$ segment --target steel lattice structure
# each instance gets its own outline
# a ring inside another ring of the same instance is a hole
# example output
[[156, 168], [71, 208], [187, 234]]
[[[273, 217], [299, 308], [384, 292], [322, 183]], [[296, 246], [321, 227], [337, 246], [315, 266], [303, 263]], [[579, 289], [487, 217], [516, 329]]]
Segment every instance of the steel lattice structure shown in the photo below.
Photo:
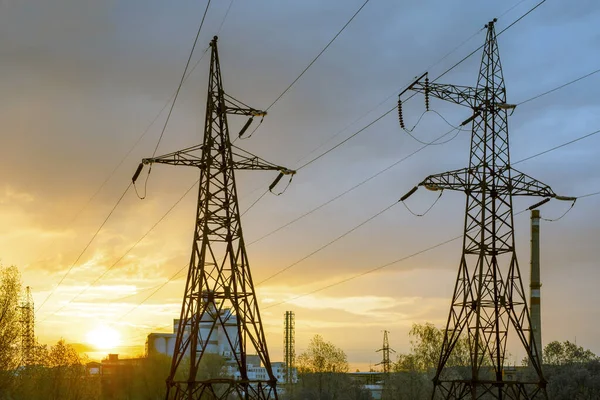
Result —
[[[278, 170], [281, 175], [295, 173], [285, 168], [271, 163], [231, 145], [227, 115], [250, 116], [240, 135], [247, 129], [254, 116], [265, 116], [264, 112], [251, 108], [224, 93], [217, 47], [217, 36], [211, 42], [211, 59], [203, 144], [158, 157], [143, 159], [143, 164], [159, 163], [197, 167], [200, 171], [198, 203], [193, 246], [170, 373], [167, 379], [167, 399], [277, 399], [276, 378], [273, 374], [242, 233], [234, 170]], [[230, 376], [204, 379], [198, 376], [200, 364], [208, 349], [217, 340], [224, 340], [231, 351], [230, 362], [236, 372]], [[256, 352], [267, 373], [267, 379], [249, 379], [246, 355]], [[139, 175], [140, 167], [133, 180]]]
[[[472, 132], [469, 167], [430, 176], [419, 184], [431, 190], [462, 190], [467, 196], [462, 254], [439, 361], [433, 381], [434, 387], [432, 398], [457, 399], [547, 399], [546, 384], [538, 356], [541, 351], [534, 342], [529, 343], [530, 318], [519, 266], [515, 252], [513, 221], [513, 196], [540, 196], [546, 199], [531, 208], [557, 196], [550, 187], [512, 168], [510, 164], [507, 110], [516, 107], [506, 103], [506, 92], [493, 20], [486, 25], [487, 34], [476, 88], [435, 83], [421, 77], [407, 89], [426, 94], [426, 106], [431, 96], [471, 108], [473, 114], [462, 125], [472, 123]], [[505, 380], [503, 374], [509, 329], [515, 333], [526, 352], [537, 379], [522, 381]], [[462, 371], [445, 367], [460, 336], [467, 334], [470, 352], [470, 366], [467, 376], [457, 377]], [[414, 193], [415, 187], [402, 200]]]
[[395, 350], [391, 349], [389, 345], [388, 335], [388, 331], [384, 329], [383, 345], [381, 349], [377, 350], [377, 352], [382, 352], [382, 361], [376, 365], [383, 365], [383, 372], [387, 374], [391, 372], [390, 352], [395, 352]]
[[295, 315], [293, 311], [286, 311], [284, 318], [284, 344], [285, 382], [288, 388], [291, 389], [294, 382], [295, 368]]
[[35, 337], [35, 317], [33, 297], [32, 296], [30, 287], [28, 285], [25, 292], [24, 299], [20, 307], [21, 313], [21, 341], [22, 363], [25, 365], [30, 365], [34, 363], [34, 354], [36, 342]]

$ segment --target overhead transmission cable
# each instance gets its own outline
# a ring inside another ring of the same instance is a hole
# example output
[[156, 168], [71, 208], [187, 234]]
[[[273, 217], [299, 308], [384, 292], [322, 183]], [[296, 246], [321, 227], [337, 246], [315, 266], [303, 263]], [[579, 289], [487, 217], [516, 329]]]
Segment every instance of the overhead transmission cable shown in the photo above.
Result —
[[[345, 233], [333, 241], [320, 248], [314, 252], [294, 263], [280, 270], [274, 274], [261, 281], [258, 285], [263, 283], [288, 270], [300, 262], [327, 247], [356, 229], [376, 217], [371, 217], [371, 218], [349, 231]], [[589, 137], [598, 133], [600, 133], [600, 129], [596, 131], [547, 150], [532, 155], [511, 164], [514, 165], [538, 157], [547, 153]], [[405, 205], [409, 212], [416, 216], [423, 216], [432, 209], [439, 200], [443, 192], [441, 191], [434, 203], [424, 212], [420, 214], [416, 214]], [[428, 146], [424, 146], [384, 170], [380, 171], [377, 175], [382, 173], [393, 166], [394, 166], [422, 150]], [[279, 228], [257, 240], [250, 242], [249, 246], [283, 228]], [[447, 132], [446, 134], [438, 138], [437, 140], [441, 140], [446, 135], [451, 132]], [[358, 185], [354, 187], [357, 187], [362, 184], [362, 182]], [[588, 197], [588, 195], [578, 197]], [[382, 213], [380, 211], [376, 216]], [[283, 226], [289, 226], [289, 223]], [[369, 181], [372, 177], [368, 179]]]
[[88, 242], [64, 275], [62, 277], [58, 283], [51, 291], [41, 304], [36, 310], [37, 313], [42, 309], [49, 299], [63, 282], [89, 247], [104, 226], [112, 215], [117, 207], [121, 202], [133, 184], [130, 182], [126, 189], [124, 191], [101, 224]]
[[[388, 114], [397, 108], [397, 104], [396, 106], [386, 112], [350, 136], [340, 143], [336, 145], [322, 154], [307, 162], [297, 169], [298, 170], [307, 166], [311, 164], [321, 158], [325, 155], [329, 153], [360, 133], [380, 120]], [[267, 109], [267, 110], [275, 104], [293, 85], [306, 71], [326, 49], [352, 20], [362, 9], [368, 2], [370, 0], [367, 0], [342, 29], [326, 47], [309, 65], [301, 74], [298, 78], [295, 79], [292, 83]], [[443, 76], [448, 73], [473, 55], [479, 50], [484, 47], [481, 45], [475, 50], [453, 65], [432, 81], [434, 82]], [[499, 35], [503, 33], [537, 8], [547, 0], [543, 0], [537, 4], [510, 24], [499, 33], [497, 34]], [[432, 144], [428, 144], [417, 150], [419, 151]], [[502, 15], [504, 15], [513, 8], [517, 6], [515, 5], [510, 9]], [[407, 100], [413, 97], [416, 94], [412, 94]], [[256, 201], [251, 205], [253, 206], [259, 201]], [[474, 37], [479, 31], [473, 35]], [[299, 218], [294, 221], [299, 220], [301, 218]], [[518, 6], [522, 1], [517, 4]], [[270, 236], [271, 232], [269, 235], [263, 237]], [[304, 215], [310, 214], [311, 212]], [[319, 207], [318, 208], [322, 207], [323, 205]]]
[[368, 223], [384, 213], [399, 203], [395, 200], [391, 205], [387, 206], [373, 215], [347, 231], [305, 256], [294, 262], [286, 267], [281, 269], [272, 275], [261, 281], [256, 284], [256, 286], [259, 286], [266, 282], [290, 269], [323, 250], [338, 241], [342, 239], [351, 233], [357, 230]]
[[[298, 171], [302, 169], [323, 157], [347, 142], [386, 116], [399, 107], [396, 105], [390, 109], [339, 143], [317, 156], [302, 165], [296, 169]], [[483, 44], [464, 57], [442, 73], [431, 82], [435, 82], [461, 64], [485, 46]], [[514, 21], [496, 35], [500, 35], [518, 22], [546, 1], [547, 0], [542, 0], [542, 1]], [[413, 93], [404, 101], [407, 101], [414, 97], [417, 93]]]
[[593, 75], [599, 72], [600, 72], [600, 68], [591, 72], [561, 85], [549, 90], [527, 99], [516, 104], [518, 106], [525, 104], [531, 101], [535, 100], [548, 94], [552, 93], [570, 85], [580, 81]]
[[208, 0], [203, 14], [201, 22], [198, 29], [191, 49], [183, 72], [168, 114], [164, 124], [160, 135], [152, 156], [153, 158], [157, 151], [164, 134], [172, 113], [175, 105], [182, 86], [186, 77], [186, 74], [188, 69], [196, 47], [203, 26], [211, 1], [212, 0]]
[[109, 267], [87, 286], [83, 288], [80, 292], [59, 308], [46, 316], [41, 322], [45, 321], [49, 317], [58, 313], [90, 289], [105, 276], [129, 254], [143, 240], [158, 226], [191, 191], [199, 182], [198, 178], [187, 190], [161, 217], [158, 221], [153, 224], [136, 242]]
[[[313, 290], [290, 298], [286, 300], [271, 304], [262, 307], [262, 309], [267, 309], [285, 304], [290, 302], [331, 288], [356, 279], [405, 261], [425, 253], [443, 246], [459, 239], [463, 237], [463, 235], [459, 235], [432, 246], [426, 248], [419, 251], [379, 266], [362, 272], [319, 288]], [[577, 197], [577, 198], [592, 197], [590, 196], [600, 195], [600, 190], [599, 192], [591, 193]], [[518, 215], [529, 210], [530, 209], [525, 209], [514, 214]]]
[[311, 67], [318, 59], [329, 47], [355, 18], [369, 2], [371, 0], [366, 0], [352, 16], [328, 43], [313, 59], [304, 69], [286, 88], [266, 109], [265, 111], [267, 111], [275, 105], [292, 87]]
[[[181, 79], [171, 105], [171, 107], [157, 144], [154, 150], [153, 157], [156, 152], [166, 129], [167, 124], [169, 120], [176, 101], [182, 86], [186, 78], [186, 74], [196, 46], [211, 0], [208, 0], [200, 25], [198, 30], [191, 50]], [[71, 271], [82, 256], [108, 220], [129, 189], [133, 185], [130, 183], [106, 218], [93, 236], [89, 243], [85, 247], [76, 260], [59, 282], [57, 286], [53, 288], [51, 292], [37, 309], [36, 313], [42, 308]], [[133, 149], [149, 129], [149, 128], [142, 134], [138, 140], [105, 181], [104, 181], [100, 187], [88, 202], [89, 203], [99, 192]], [[158, 118], [158, 114], [154, 121], [150, 125]]]

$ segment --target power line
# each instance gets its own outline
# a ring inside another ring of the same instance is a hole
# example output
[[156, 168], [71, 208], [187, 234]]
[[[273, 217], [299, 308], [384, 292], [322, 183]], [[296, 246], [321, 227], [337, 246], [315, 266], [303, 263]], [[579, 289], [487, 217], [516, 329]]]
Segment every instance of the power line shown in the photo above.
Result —
[[347, 22], [344, 25], [329, 42], [317, 55], [307, 66], [294, 81], [290, 84], [288, 86], [271, 104], [267, 107], [265, 111], [267, 111], [285, 95], [291, 88], [308, 70], [317, 60], [329, 47], [346, 28], [362, 10], [367, 4], [371, 0], [366, 0]]
[[79, 260], [83, 255], [97, 236], [106, 223], [131, 187], [132, 185], [131, 181], [125, 190], [115, 204], [109, 213], [83, 249], [70, 267], [60, 280], [57, 285], [53, 288], [49, 294], [44, 300], [41, 305], [37, 308], [36, 312], [39, 312], [47, 302], [51, 296], [55, 293], [56, 289], [61, 285], [67, 276], [75, 266]]
[[[191, 51], [186, 64], [182, 78], [175, 93], [171, 97], [164, 105], [133, 145], [92, 196], [88, 200], [85, 205], [81, 208], [69, 224], [73, 223], [81, 213], [91, 202], [98, 194], [134, 149], [146, 135], [172, 99], [171, 108], [157, 144], [154, 152], [156, 152], [162, 138], [178, 95], [184, 82], [186, 81], [196, 68], [207, 52], [208, 47], [203, 53], [198, 61], [194, 65], [188, 75], [187, 72], [192, 56], [210, 4], [211, 0], [208, 0], [206, 8]], [[126, 190], [117, 202], [105, 220], [81, 253], [77, 259], [60, 281], [58, 285], [51, 292], [42, 303], [36, 312], [42, 308], [71, 271], [79, 259], [90, 245], [109, 218], [126, 193], [132, 185], [131, 182]], [[233, 4], [233, 0], [231, 0], [230, 4], [224, 16], [217, 33], [218, 34], [221, 30]]]
[[208, 0], [206, 7], [204, 11], [202, 19], [197, 32], [185, 67], [179, 84], [177, 89], [164, 125], [153, 153], [152, 157], [154, 157], [157, 151], [169, 121], [176, 102], [180, 91], [186, 76], [186, 73], [190, 64], [194, 51], [208, 11], [211, 1], [212, 0]]
[[[315, 148], [305, 156], [297, 161], [301, 161], [319, 149], [339, 135], [371, 113], [376, 109], [393, 97], [397, 95], [397, 93], [407, 87], [409, 85], [404, 85], [404, 86], [393, 92], [375, 106], [360, 116], [348, 125], [334, 134]], [[481, 28], [439, 59], [428, 67], [427, 71], [432, 69], [458, 50], [484, 30], [486, 28]], [[499, 19], [502, 17], [527, 0], [520, 0], [500, 15]]]
[[[304, 164], [296, 170], [299, 170], [311, 164], [342, 145], [377, 122], [397, 108], [397, 105], [360, 129], [352, 135], [325, 152]], [[331, 202], [370, 180], [376, 176], [386, 171], [396, 165], [396, 163], [373, 176], [340, 195], [303, 215], [287, 224], [248, 244], [249, 245], [263, 239], [301, 219], [327, 204]], [[267, 110], [275, 104], [294, 84], [329, 46], [362, 9], [367, 4], [369, 0], [367, 0], [332, 40], [317, 56], [292, 84], [267, 108]], [[484, 46], [481, 46], [475, 50], [448, 69], [432, 81], [434, 82], [455, 68], [482, 48]], [[498, 35], [500, 35], [518, 22], [546, 1], [547, 0], [543, 0], [501, 31]], [[437, 141], [437, 140], [420, 148], [409, 156], [409, 157], [413, 155]], [[258, 202], [265, 195], [263, 194], [259, 199], [252, 204], [246, 212]], [[503, 14], [503, 15], [514, 8], [516, 5]], [[157, 290], [158, 291], [164, 286], [160, 286]], [[413, 97], [415, 95], [411, 95], [407, 100]], [[156, 291], [145, 300], [151, 297]], [[516, 4], [519, 5], [522, 1]], [[444, 136], [450, 133], [449, 131]], [[467, 41], [471, 39], [470, 37]], [[446, 57], [445, 55], [442, 59]]]
[[[443, 246], [463, 237], [463, 235], [459, 235], [409, 255], [395, 260], [374, 268], [370, 269], [333, 283], [308, 292], [298, 295], [286, 300], [262, 307], [263, 309], [267, 309], [291, 302], [300, 298], [308, 296], [328, 289], [342, 284], [356, 279], [391, 266], [410, 259], [422, 254]], [[590, 196], [600, 195], [600, 191], [598, 192], [592, 193], [580, 196], [577, 198], [592, 197]], [[518, 215], [524, 212], [528, 211], [528, 209], [524, 209], [514, 214]]]
[[271, 275], [265, 279], [259, 282], [256, 286], [259, 286], [268, 281], [290, 269], [323, 250], [338, 241], [342, 239], [348, 235], [376, 218], [390, 209], [399, 203], [396, 201], [383, 209], [339, 236], [305, 256], [293, 263]]
[[139, 238], [136, 242], [107, 269], [86, 287], [81, 290], [78, 294], [58, 309], [49, 314], [40, 322], [44, 322], [49, 317], [58, 313], [78, 298], [92, 287], [105, 276], [117, 265], [144, 239], [159, 225], [190, 192], [198, 183], [199, 179], [190, 186], [182, 196], [168, 209], [156, 223]]
[[262, 236], [255, 240], [251, 241], [248, 245], [249, 246], [262, 240], [285, 228], [302, 219], [322, 208], [342, 197], [375, 178], [391, 169], [410, 158], [454, 131], [454, 129], [445, 133], [429, 144], [420, 147], [416, 150], [406, 156], [403, 157], [374, 174], [327, 201], [314, 208], [294, 219]]
[[599, 72], [600, 72], [600, 68], [595, 70], [587, 74], [566, 83], [545, 92], [539, 94], [526, 100], [522, 101], [519, 103], [517, 103], [517, 106], [524, 104], [537, 99], [546, 95], [552, 93], [572, 84], [582, 80], [595, 74]]
[[454, 241], [463, 237], [460, 235], [442, 242], [406, 256], [387, 263], [382, 265], [360, 273], [336, 282], [291, 298], [290, 299], [273, 304], [263, 307], [263, 309], [266, 309], [281, 305], [300, 298], [322, 291], [358, 278], [380, 270], [401, 262], [405, 261], [432, 250]]
[[566, 146], [571, 144], [582, 140], [600, 133], [600, 129], [590, 133], [572, 140], [561, 144], [541, 152], [527, 157], [511, 164], [514, 165], [526, 161], [544, 154], [548, 153]]
[[[297, 170], [300, 170], [323, 157], [358, 135], [371, 126], [399, 107], [396, 105], [390, 109], [345, 139], [341, 142], [297, 168]], [[431, 82], [435, 82], [461, 64], [481, 49], [485, 45], [481, 45], [442, 73]], [[497, 35], [498, 36], [514, 25], [546, 1], [547, 0], [543, 0], [510, 24]], [[405, 101], [408, 101], [416, 95], [416, 93], [408, 97]]]

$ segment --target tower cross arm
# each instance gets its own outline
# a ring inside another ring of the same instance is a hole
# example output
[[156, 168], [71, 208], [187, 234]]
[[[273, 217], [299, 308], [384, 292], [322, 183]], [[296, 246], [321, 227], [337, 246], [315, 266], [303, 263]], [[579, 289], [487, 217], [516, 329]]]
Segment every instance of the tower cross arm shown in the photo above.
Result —
[[511, 195], [526, 196], [534, 196], [550, 198], [558, 197], [551, 187], [517, 170], [512, 169], [511, 190]]
[[[151, 158], [146, 158], [142, 160], [142, 164], [152, 164], [157, 163], [175, 165], [191, 166], [201, 168], [205, 167], [206, 161], [202, 156], [202, 152], [204, 145], [196, 145], [182, 150]], [[240, 170], [273, 170], [278, 171], [284, 175], [294, 175], [295, 171], [275, 164], [267, 161], [262, 158], [232, 145], [232, 168]], [[212, 166], [218, 166], [217, 162], [213, 162]]]
[[432, 191], [445, 190], [455, 190], [469, 192], [478, 192], [494, 190], [499, 194], [509, 194], [519, 196], [535, 196], [549, 198], [558, 197], [551, 187], [521, 172], [511, 168], [512, 174], [507, 173], [507, 170], [500, 170], [496, 175], [494, 188], [489, 187], [489, 181], [487, 184], [481, 179], [482, 169], [463, 168], [461, 169], [428, 176], [417, 186], [422, 186]]
[[188, 148], [156, 157], [148, 158], [144, 158], [142, 161], [143, 164], [152, 164], [157, 163], [173, 165], [179, 165], [200, 167], [204, 167], [204, 161], [202, 158], [203, 145], [197, 145]]
[[418, 186], [422, 186], [429, 190], [435, 191], [449, 189], [447, 190], [469, 191], [474, 186], [469, 178], [469, 171], [466, 167], [458, 170], [450, 171], [438, 174], [431, 175], [425, 178]]
[[457, 104], [474, 108], [479, 103], [477, 100], [481, 95], [482, 89], [477, 89], [472, 87], [446, 84], [424, 82], [416, 81], [409, 89], [416, 92], [425, 94], [425, 96], [432, 96], [442, 100], [448, 101]]

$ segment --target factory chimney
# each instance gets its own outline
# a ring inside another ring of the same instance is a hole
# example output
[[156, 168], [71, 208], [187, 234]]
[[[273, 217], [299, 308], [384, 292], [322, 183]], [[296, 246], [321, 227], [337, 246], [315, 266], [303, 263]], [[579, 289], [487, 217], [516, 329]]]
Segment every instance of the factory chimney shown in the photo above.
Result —
[[541, 287], [540, 278], [540, 251], [539, 240], [540, 218], [540, 211], [535, 209], [531, 211], [531, 257], [530, 280], [530, 311], [531, 325], [529, 343], [535, 357], [537, 351], [537, 357], [539, 357], [539, 365], [542, 365], [542, 354], [543, 350], [541, 338], [541, 296], [540, 291]]

